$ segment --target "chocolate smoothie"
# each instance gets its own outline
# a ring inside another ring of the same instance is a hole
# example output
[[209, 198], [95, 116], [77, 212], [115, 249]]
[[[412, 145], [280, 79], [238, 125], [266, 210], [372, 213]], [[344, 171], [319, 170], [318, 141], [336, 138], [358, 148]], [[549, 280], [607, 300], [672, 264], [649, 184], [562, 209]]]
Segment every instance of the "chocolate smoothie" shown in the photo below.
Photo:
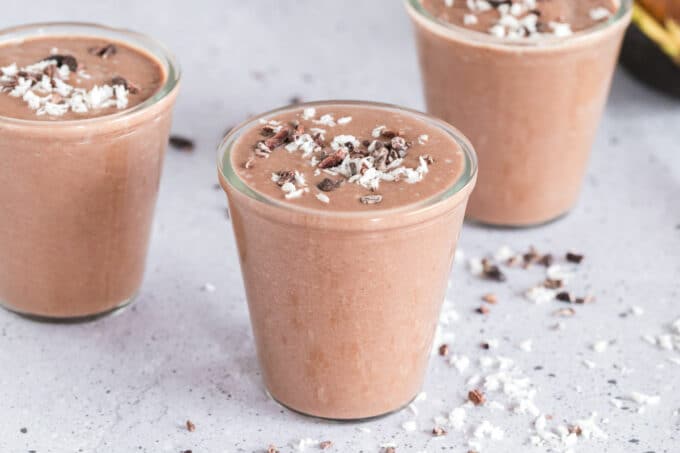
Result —
[[134, 295], [141, 284], [150, 230], [178, 80], [175, 63], [160, 45], [140, 35], [96, 26], [72, 24], [48, 24], [22, 27], [0, 32], [0, 208], [0, 303], [13, 311], [40, 318], [69, 320], [86, 318], [108, 312], [127, 303]]
[[403, 407], [418, 393], [423, 381], [433, 336], [466, 206], [476, 178], [476, 157], [465, 137], [447, 124], [422, 114], [386, 105], [337, 101], [291, 107], [265, 114], [239, 127], [224, 140], [218, 164], [221, 183], [227, 193], [261, 368], [266, 386], [273, 397], [283, 405], [303, 413], [331, 419], [359, 419], [385, 414]]
[[477, 188], [470, 200], [468, 215], [473, 219], [494, 225], [523, 226], [539, 224], [557, 218], [572, 208], [578, 198], [588, 159], [608, 93], [624, 31], [630, 19], [630, 0], [514, 0], [510, 1], [458, 0], [406, 0], [406, 5], [415, 25], [428, 111], [456, 125], [472, 140], [479, 155], [481, 169]]

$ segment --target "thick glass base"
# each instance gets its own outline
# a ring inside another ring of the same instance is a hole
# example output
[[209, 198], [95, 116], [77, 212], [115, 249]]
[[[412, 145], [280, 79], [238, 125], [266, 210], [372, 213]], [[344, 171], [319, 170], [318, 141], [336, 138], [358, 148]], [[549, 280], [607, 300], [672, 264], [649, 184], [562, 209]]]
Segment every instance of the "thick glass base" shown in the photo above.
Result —
[[289, 406], [283, 403], [276, 398], [267, 390], [267, 394], [277, 403], [281, 406], [290, 411], [303, 416], [320, 420], [342, 423], [358, 423], [369, 422], [384, 418], [396, 413], [400, 412], [405, 409], [414, 401], [417, 396], [415, 396], [405, 404], [394, 410], [372, 416], [355, 418], [337, 418], [321, 416], [300, 411]]
[[0, 301], [0, 306], [6, 310], [26, 319], [36, 322], [58, 324], [74, 324], [91, 322], [111, 315], [117, 314], [123, 311], [135, 301], [137, 294], [134, 294], [133, 296], [125, 300], [113, 308], [102, 312], [88, 315], [71, 317], [61, 317], [33, 314], [20, 311], [15, 309], [10, 305]]
[[553, 218], [535, 223], [523, 224], [514, 224], [494, 223], [476, 219], [466, 215], [465, 221], [469, 224], [489, 228], [507, 230], [517, 230], [539, 228], [558, 222], [569, 215], [571, 211], [566, 211]]

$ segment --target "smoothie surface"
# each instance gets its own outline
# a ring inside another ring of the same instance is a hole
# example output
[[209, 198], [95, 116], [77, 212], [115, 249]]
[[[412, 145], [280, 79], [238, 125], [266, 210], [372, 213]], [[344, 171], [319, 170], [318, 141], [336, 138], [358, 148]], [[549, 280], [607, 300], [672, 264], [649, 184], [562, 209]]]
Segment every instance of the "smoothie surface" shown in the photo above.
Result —
[[410, 113], [380, 107], [333, 103], [308, 107], [300, 106], [260, 121], [242, 134], [231, 147], [231, 163], [238, 177], [250, 188], [262, 196], [296, 206], [337, 211], [361, 211], [397, 208], [424, 201], [441, 194], [456, 184], [465, 168], [465, 154], [455, 138], [446, 131]]
[[618, 0], [437, 0], [419, 0], [423, 7], [436, 18], [449, 23], [502, 38], [515, 39], [539, 39], [543, 36], [568, 36], [575, 32], [586, 30], [609, 19], [618, 10]]
[[86, 36], [47, 36], [20, 40], [14, 40], [0, 44], [0, 116], [28, 120], [74, 120], [105, 116], [129, 109], [152, 97], [163, 85], [167, 77], [164, 69], [157, 59], [144, 51], [121, 42]]

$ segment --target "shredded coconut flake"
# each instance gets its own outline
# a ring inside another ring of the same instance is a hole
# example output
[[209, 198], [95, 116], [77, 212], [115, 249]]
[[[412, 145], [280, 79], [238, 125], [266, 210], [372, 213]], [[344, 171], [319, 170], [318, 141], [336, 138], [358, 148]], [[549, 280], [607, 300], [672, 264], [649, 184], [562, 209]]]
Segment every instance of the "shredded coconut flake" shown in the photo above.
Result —
[[306, 120], [310, 120], [316, 117], [316, 109], [312, 107], [311, 107], [304, 109], [302, 118]]
[[595, 21], [600, 21], [608, 18], [611, 16], [611, 12], [606, 8], [602, 7], [598, 7], [590, 10], [589, 14], [591, 19]]
[[467, 25], [474, 25], [478, 23], [478, 19], [476, 15], [472, 14], [465, 14], [464, 17], [464, 24]]

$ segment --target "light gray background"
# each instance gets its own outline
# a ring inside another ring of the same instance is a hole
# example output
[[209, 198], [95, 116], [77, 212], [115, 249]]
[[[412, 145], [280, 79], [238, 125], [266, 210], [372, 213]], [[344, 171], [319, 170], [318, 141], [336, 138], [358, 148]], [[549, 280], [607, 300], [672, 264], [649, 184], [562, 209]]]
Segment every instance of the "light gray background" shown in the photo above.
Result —
[[[214, 150], [224, 130], [253, 113], [285, 104], [294, 94], [305, 99], [346, 98], [381, 100], [422, 109], [422, 96], [410, 26], [398, 0], [116, 1], [3, 1], [0, 26], [37, 21], [69, 20], [92, 21], [133, 28], [155, 36], [175, 50], [185, 72], [173, 131], [195, 138], [199, 148], [192, 154], [169, 151], [162, 183], [146, 280], [136, 305], [118, 316], [79, 326], [38, 325], [0, 311], [0, 452], [177, 452], [186, 448], [198, 452], [260, 451], [272, 442], [289, 452], [288, 442], [304, 437], [335, 441], [335, 451], [378, 451], [380, 443], [395, 442], [399, 451], [467, 451], [463, 437], [455, 433], [435, 441], [425, 432], [432, 427], [431, 416], [457, 407], [467, 388], [458, 373], [434, 356], [426, 385], [429, 400], [420, 404], [419, 431], [407, 434], [399, 425], [413, 417], [408, 411], [362, 426], [371, 432], [358, 431], [357, 425], [316, 421], [287, 412], [266, 398], [258, 372], [231, 230], [225, 216], [225, 198], [215, 187]], [[665, 360], [678, 352], [663, 352], [639, 340], [642, 333], [660, 334], [680, 313], [680, 104], [658, 96], [619, 71], [598, 138], [581, 202], [570, 216], [546, 227], [521, 231], [491, 230], [467, 224], [459, 246], [470, 256], [492, 252], [505, 243], [521, 251], [531, 245], [560, 254], [571, 247], [588, 255], [574, 287], [597, 295], [597, 304], [579, 308], [563, 332], [552, 331], [556, 303], [534, 307], [516, 295], [541, 276], [513, 272], [510, 284], [496, 287], [475, 279], [461, 266], [454, 269], [450, 294], [462, 319], [449, 329], [456, 334], [455, 351], [476, 357], [480, 340], [500, 338], [499, 352], [517, 359], [540, 390], [536, 402], [558, 421], [587, 417], [592, 410], [609, 419], [607, 442], [579, 442], [577, 452], [676, 452], [680, 450], [680, 418], [673, 413], [680, 408], [680, 367]], [[530, 419], [505, 415], [494, 419], [507, 430], [506, 441], [488, 446], [491, 452], [534, 451], [525, 445]], [[608, 400], [634, 390], [661, 395], [661, 403], [641, 414], [612, 407]], [[481, 294], [493, 289], [503, 300], [487, 318], [473, 313]], [[600, 339], [615, 341], [606, 353], [596, 354], [589, 345]], [[526, 338], [534, 338], [534, 353], [520, 352], [516, 343]], [[646, 308], [643, 317], [621, 317], [633, 304]], [[197, 432], [189, 433], [182, 427], [187, 418], [196, 422]], [[598, 363], [592, 371], [580, 364], [585, 357]], [[217, 286], [214, 294], [200, 290], [207, 281]]]

